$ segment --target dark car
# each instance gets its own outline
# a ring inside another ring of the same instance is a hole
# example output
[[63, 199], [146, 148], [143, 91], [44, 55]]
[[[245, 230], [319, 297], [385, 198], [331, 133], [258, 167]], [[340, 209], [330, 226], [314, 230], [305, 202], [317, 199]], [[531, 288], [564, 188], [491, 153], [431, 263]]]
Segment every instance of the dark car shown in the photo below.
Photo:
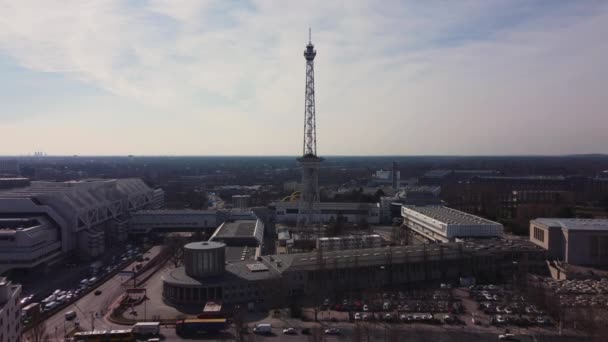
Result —
[[102, 294], [102, 291], [100, 290], [96, 290], [94, 293], [94, 295], [98, 296], [98, 295]]
[[301, 333], [305, 335], [309, 335], [311, 333], [311, 329], [309, 328], [303, 328], [301, 332]]

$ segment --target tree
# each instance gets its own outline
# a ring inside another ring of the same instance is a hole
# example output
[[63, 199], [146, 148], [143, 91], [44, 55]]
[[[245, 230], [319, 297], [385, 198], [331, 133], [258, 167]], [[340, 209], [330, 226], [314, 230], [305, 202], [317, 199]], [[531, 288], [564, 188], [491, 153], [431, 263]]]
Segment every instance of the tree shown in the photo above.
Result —
[[234, 316], [233, 317], [233, 321], [235, 329], [235, 341], [238, 342], [246, 342], [245, 338], [247, 334], [247, 327], [244, 321], [244, 315], [242, 307], [241, 307], [237, 305], [235, 308]]
[[46, 324], [44, 320], [39, 317], [39, 315], [36, 315], [29, 330], [24, 333], [25, 341], [34, 342], [45, 342], [50, 340], [49, 336], [46, 329]]
[[309, 336], [308, 334], [308, 341], [311, 342], [321, 342], [325, 341], [325, 337], [324, 332], [322, 328], [318, 326], [316, 326], [311, 329], [311, 332]]
[[165, 240], [166, 242], [167, 249], [169, 261], [173, 264], [175, 268], [181, 266], [183, 259], [184, 250], [183, 247], [186, 242], [185, 238], [179, 235], [172, 235]]

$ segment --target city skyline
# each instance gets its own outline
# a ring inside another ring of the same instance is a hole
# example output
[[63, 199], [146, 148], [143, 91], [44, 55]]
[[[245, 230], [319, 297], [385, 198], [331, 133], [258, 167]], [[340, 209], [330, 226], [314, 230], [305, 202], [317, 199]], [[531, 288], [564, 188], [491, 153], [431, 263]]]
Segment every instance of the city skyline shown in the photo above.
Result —
[[602, 92], [607, 69], [608, 45], [601, 35], [608, 29], [608, 4], [600, 2], [508, 1], [441, 3], [394, 2], [380, 8], [371, 2], [325, 3], [240, 2], [146, 1], [137, 3], [80, 1], [70, 4], [0, 1], [4, 14], [0, 20], [0, 101], [0, 155], [25, 155], [40, 150], [52, 155], [297, 155], [301, 150], [304, 80], [302, 52], [308, 40], [308, 27], [312, 25], [312, 39], [319, 53], [316, 59], [317, 120], [319, 155], [545, 155], [606, 153], [608, 116], [604, 114], [608, 103]]

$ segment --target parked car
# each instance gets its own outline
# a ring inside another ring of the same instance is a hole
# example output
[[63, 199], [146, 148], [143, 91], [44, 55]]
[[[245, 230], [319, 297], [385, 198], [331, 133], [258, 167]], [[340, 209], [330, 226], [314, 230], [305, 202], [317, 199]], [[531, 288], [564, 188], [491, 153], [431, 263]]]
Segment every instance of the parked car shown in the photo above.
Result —
[[326, 335], [340, 335], [340, 330], [337, 328], [329, 328], [324, 331]]
[[64, 316], [66, 320], [70, 321], [76, 318], [77, 316], [76, 312], [72, 310], [65, 312]]
[[297, 335], [297, 332], [295, 328], [294, 328], [291, 327], [287, 328], [283, 330], [283, 334], [288, 335]]

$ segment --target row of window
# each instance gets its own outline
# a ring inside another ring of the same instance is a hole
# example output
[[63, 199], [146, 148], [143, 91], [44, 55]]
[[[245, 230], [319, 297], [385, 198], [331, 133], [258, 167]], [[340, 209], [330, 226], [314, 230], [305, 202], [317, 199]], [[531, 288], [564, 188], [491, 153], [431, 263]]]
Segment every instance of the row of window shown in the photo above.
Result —
[[533, 234], [534, 239], [539, 240], [537, 241], [544, 242], [545, 240], [545, 232], [544, 230], [537, 227], [534, 227]]

